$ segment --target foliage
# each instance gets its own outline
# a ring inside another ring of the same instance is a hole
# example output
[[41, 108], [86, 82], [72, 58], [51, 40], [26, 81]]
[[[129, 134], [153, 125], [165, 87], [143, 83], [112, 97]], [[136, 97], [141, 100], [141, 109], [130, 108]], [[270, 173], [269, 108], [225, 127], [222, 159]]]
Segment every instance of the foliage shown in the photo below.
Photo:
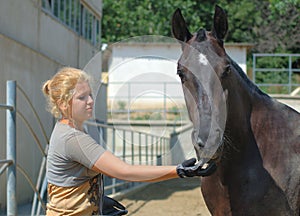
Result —
[[[103, 42], [108, 43], [115, 42], [135, 36], [148, 35], [156, 35], [171, 36], [171, 24], [170, 20], [175, 9], [179, 7], [188, 14], [192, 14], [193, 13], [196, 2], [191, 0], [186, 0], [183, 4], [181, 0], [162, 0], [164, 1], [146, 0], [141, 1], [133, 0], [103, 0], [103, 7], [102, 32]], [[201, 25], [205, 23], [199, 23], [196, 16], [194, 20], [190, 20], [191, 23], [197, 23]]]
[[[217, 4], [224, 8], [228, 16], [229, 31], [227, 35], [226, 42], [233, 42], [252, 43], [254, 46], [251, 52], [268, 53], [300, 53], [300, 0], [209, 0], [163, 0], [159, 1], [153, 0], [103, 0], [102, 37], [104, 43], [113, 43], [136, 36], [151, 35], [158, 35], [172, 37], [171, 30], [171, 18], [176, 8], [180, 8], [185, 18], [191, 32], [195, 32], [200, 28], [204, 28], [210, 30], [212, 26], [212, 18], [214, 11], [214, 6]], [[261, 73], [255, 77], [263, 83], [270, 82], [277, 82], [282, 83], [287, 79], [280, 73]], [[261, 66], [266, 65], [272, 68], [286, 68], [286, 63], [278, 58], [271, 60], [261, 60], [258, 64]], [[300, 68], [300, 59], [292, 63], [298, 65], [294, 68]]]
[[124, 101], [118, 101], [117, 104], [118, 104], [118, 108], [121, 110], [125, 110], [127, 103]]
[[196, 31], [200, 28], [211, 29], [214, 6], [218, 4], [227, 11], [229, 22], [229, 30], [226, 41], [229, 42], [243, 42], [255, 44], [254, 51], [259, 52], [300, 52], [300, 25], [298, 25], [300, 21], [300, 0], [234, 0], [163, 0], [159, 1], [153, 0], [103, 0], [103, 8], [102, 31], [103, 43], [114, 43], [134, 36], [151, 35], [159, 35], [171, 37], [171, 18], [176, 8], [180, 8], [192, 32]]
[[263, 4], [261, 9], [262, 11], [261, 16], [263, 21], [258, 27], [256, 31], [256, 37], [257, 35], [256, 44], [257, 42], [256, 50], [259, 52], [288, 52], [295, 53], [300, 52], [300, 37], [299, 33], [300, 27], [299, 23], [300, 21], [300, 0], [269, 0], [271, 1]]

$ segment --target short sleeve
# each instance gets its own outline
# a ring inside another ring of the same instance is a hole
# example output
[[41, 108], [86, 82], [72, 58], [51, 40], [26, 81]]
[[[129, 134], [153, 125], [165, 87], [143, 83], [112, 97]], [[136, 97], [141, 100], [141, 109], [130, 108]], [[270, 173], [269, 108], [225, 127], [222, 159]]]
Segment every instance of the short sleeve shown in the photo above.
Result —
[[92, 168], [92, 167], [98, 159], [105, 151], [105, 149], [99, 144], [90, 136], [89, 135], [82, 132], [74, 132], [66, 141], [66, 145], [65, 149], [66, 153], [70, 158], [71, 159], [81, 164], [90, 169]]

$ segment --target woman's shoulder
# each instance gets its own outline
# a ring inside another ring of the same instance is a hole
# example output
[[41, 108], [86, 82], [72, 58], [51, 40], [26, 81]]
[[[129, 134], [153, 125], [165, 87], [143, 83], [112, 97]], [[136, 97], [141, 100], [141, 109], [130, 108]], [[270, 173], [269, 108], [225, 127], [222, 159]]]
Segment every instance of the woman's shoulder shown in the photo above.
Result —
[[67, 124], [62, 123], [58, 122], [55, 125], [53, 132], [53, 133], [58, 134], [62, 135], [60, 136], [66, 136], [64, 137], [68, 138], [80, 135], [85, 135], [85, 133], [72, 127]]

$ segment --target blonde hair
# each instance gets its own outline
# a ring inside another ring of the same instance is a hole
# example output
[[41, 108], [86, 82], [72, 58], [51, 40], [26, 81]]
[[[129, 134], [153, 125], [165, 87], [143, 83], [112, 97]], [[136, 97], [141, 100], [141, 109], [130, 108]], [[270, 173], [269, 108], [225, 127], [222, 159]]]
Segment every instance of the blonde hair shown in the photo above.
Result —
[[68, 107], [71, 100], [73, 96], [76, 84], [80, 81], [89, 81], [90, 79], [87, 73], [79, 69], [70, 67], [63, 67], [49, 80], [43, 84], [42, 90], [48, 101], [48, 108], [50, 112], [54, 117], [58, 118], [62, 116], [63, 114], [59, 107], [63, 105]]

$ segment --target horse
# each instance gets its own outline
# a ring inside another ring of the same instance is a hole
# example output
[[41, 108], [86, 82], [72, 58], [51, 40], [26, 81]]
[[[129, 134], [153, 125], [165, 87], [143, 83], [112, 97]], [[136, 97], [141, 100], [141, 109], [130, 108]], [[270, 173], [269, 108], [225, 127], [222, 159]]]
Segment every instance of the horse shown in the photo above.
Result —
[[[192, 144], [200, 161], [210, 153], [204, 152], [211, 147], [216, 149], [207, 160], [213, 160], [217, 165], [217, 170], [210, 176], [201, 178], [201, 191], [208, 209], [213, 216], [247, 216], [286, 215], [299, 216], [300, 196], [300, 114], [290, 107], [279, 102], [262, 91], [251, 81], [235, 61], [230, 58], [224, 47], [224, 42], [228, 29], [228, 21], [226, 13], [220, 6], [216, 5], [213, 18], [213, 26], [211, 32], [201, 28], [196, 33], [191, 34], [179, 8], [172, 15], [172, 31], [173, 35], [181, 45], [182, 52], [177, 64], [177, 73], [180, 77], [185, 100], [190, 119], [193, 125]], [[201, 80], [203, 76], [208, 76], [208, 80]], [[218, 84], [222, 92], [216, 91]]]

